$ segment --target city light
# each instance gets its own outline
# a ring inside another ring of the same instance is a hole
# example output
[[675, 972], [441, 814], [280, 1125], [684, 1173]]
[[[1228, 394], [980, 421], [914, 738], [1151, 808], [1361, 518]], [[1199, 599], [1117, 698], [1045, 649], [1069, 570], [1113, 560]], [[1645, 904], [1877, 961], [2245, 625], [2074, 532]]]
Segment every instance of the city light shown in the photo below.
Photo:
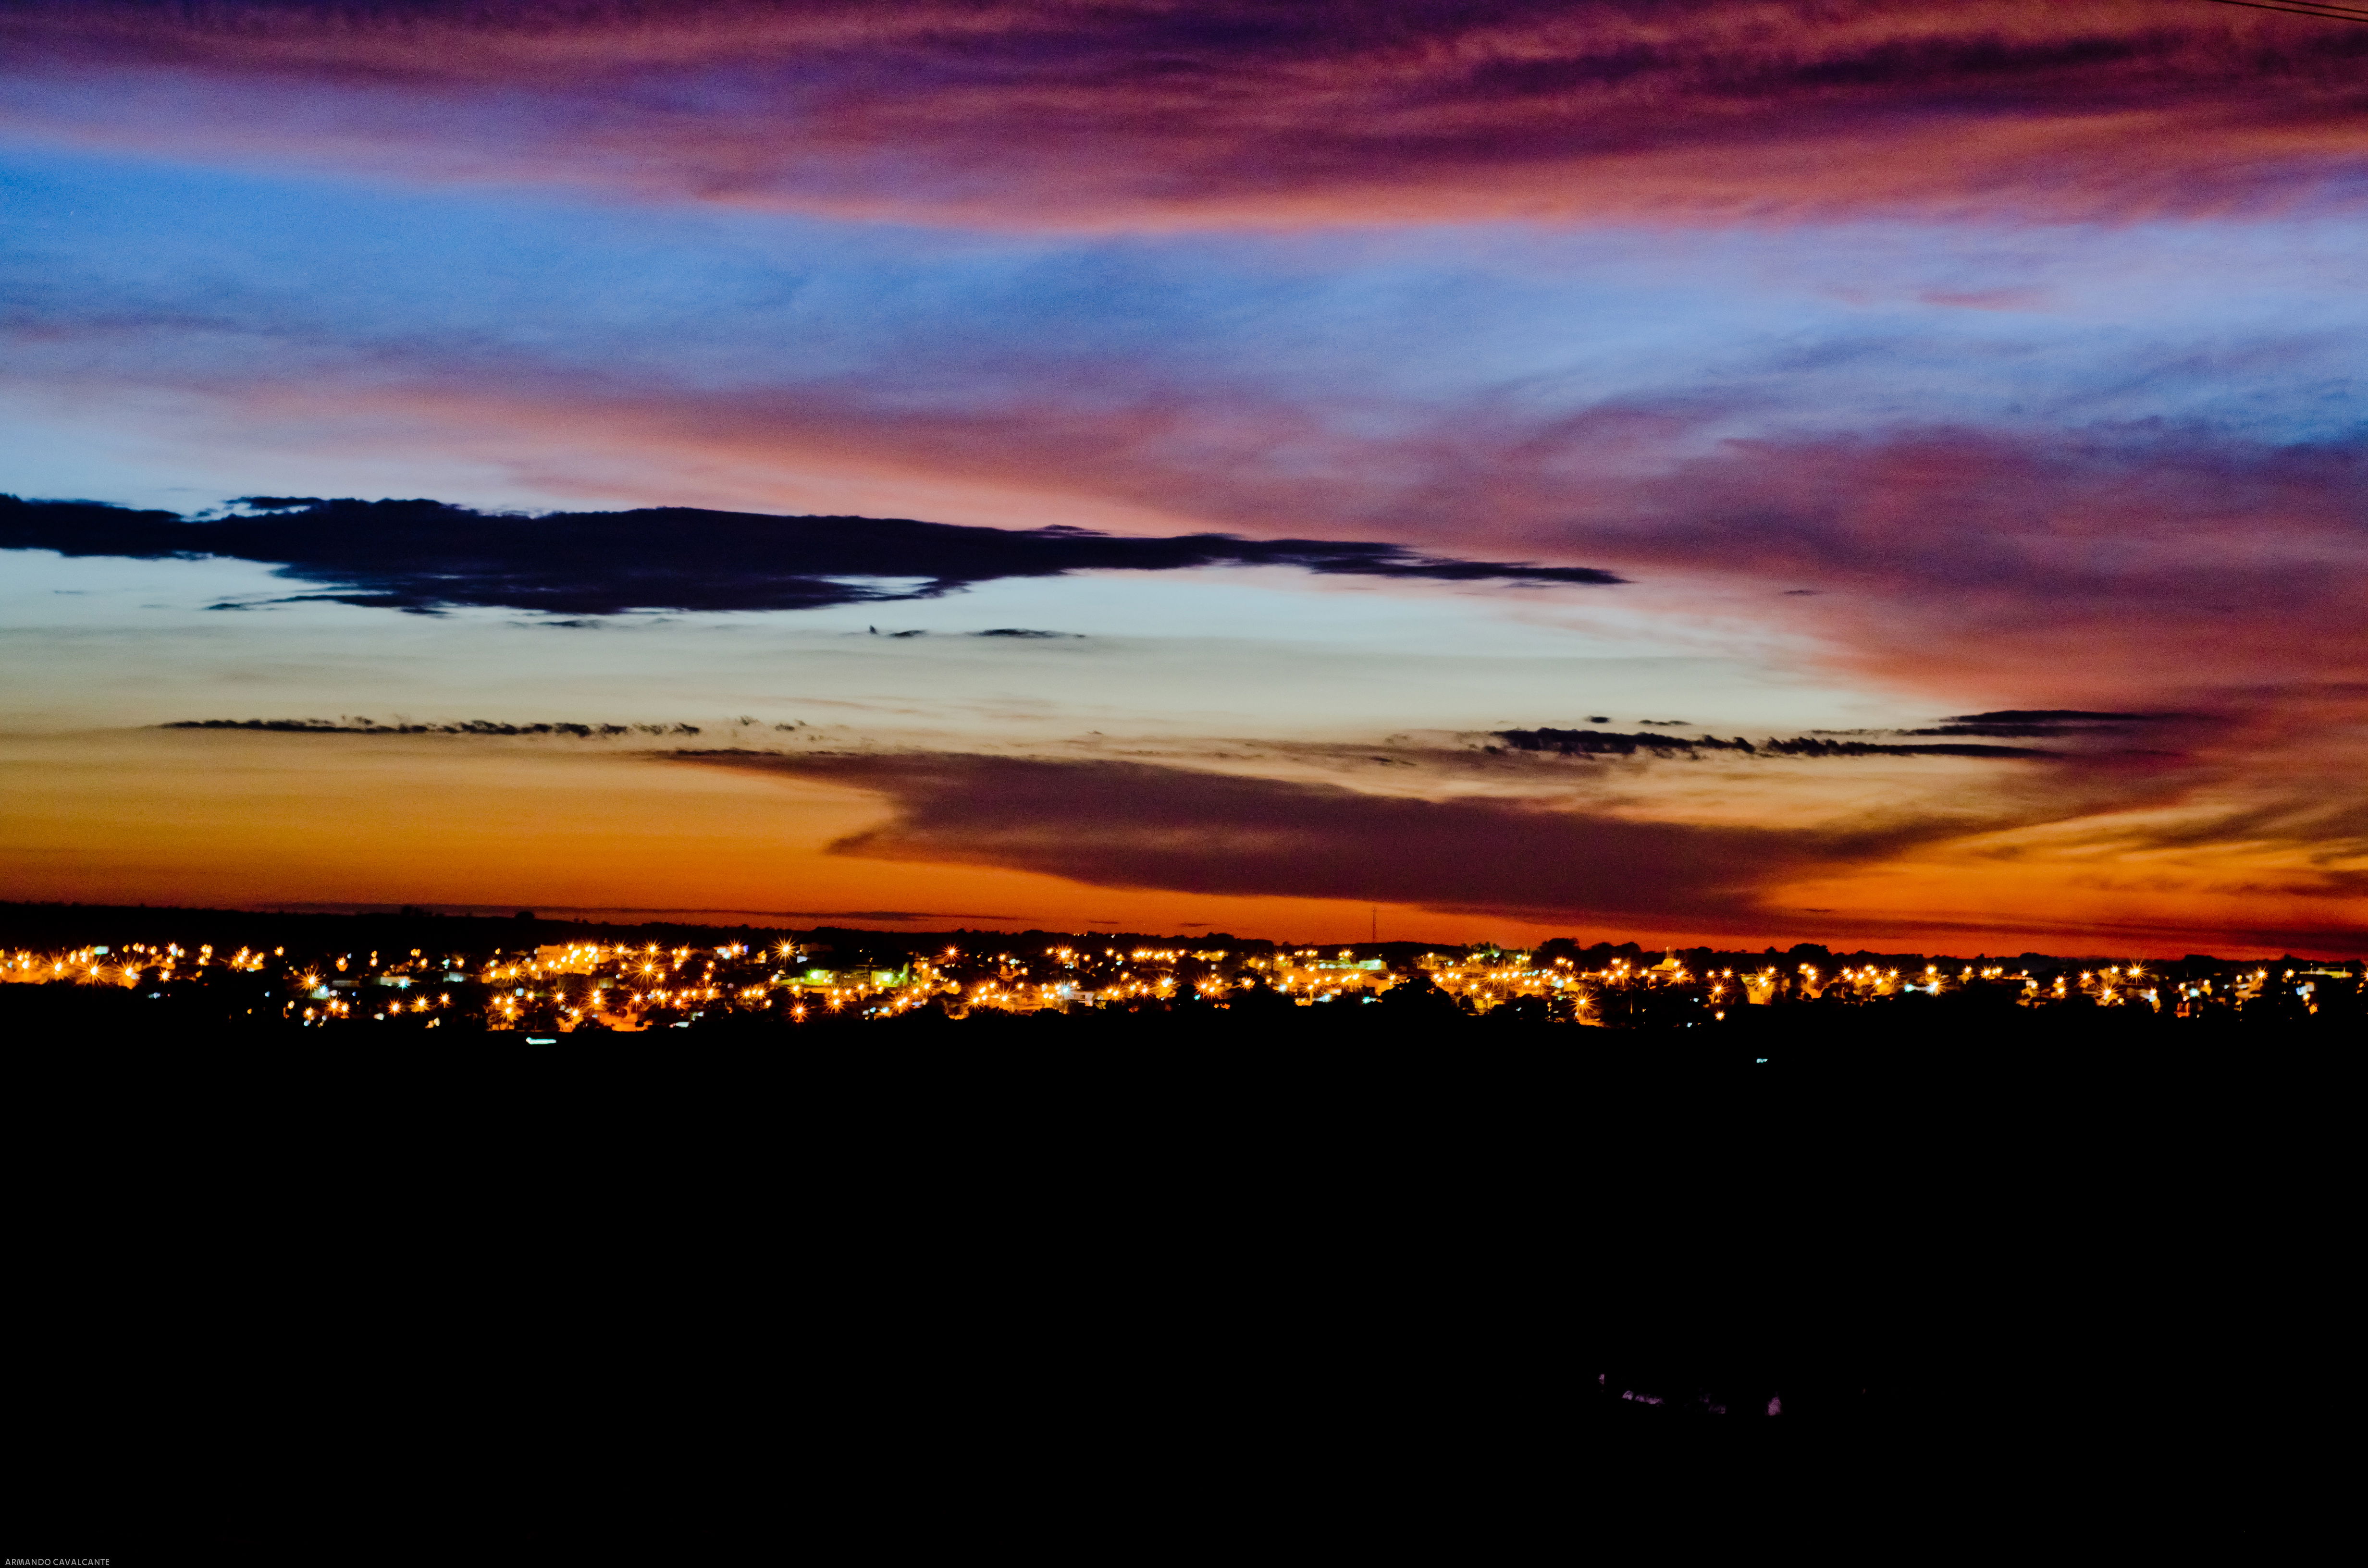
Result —
[[1261, 1008], [1357, 1010], [1425, 992], [1460, 1014], [1613, 1028], [1725, 1027], [1795, 1005], [1844, 1009], [1909, 1003], [1979, 1005], [2001, 1018], [2072, 1007], [2116, 1017], [2322, 1016], [2330, 1006], [2358, 1006], [2360, 966], [2144, 960], [2084, 964], [1782, 956], [1633, 954], [1558, 943], [1516, 951], [1489, 943], [1419, 953], [1280, 944], [1212, 950], [1173, 942], [1081, 948], [1066, 942], [980, 956], [950, 943], [920, 949], [875, 932], [876, 950], [838, 952], [790, 936], [708, 947], [603, 939], [449, 953], [426, 948], [293, 952], [287, 944], [138, 941], [0, 951], [0, 984], [62, 984], [165, 998], [234, 994], [237, 1017], [278, 1020], [298, 1029], [375, 1026], [632, 1034], [757, 1016], [785, 1025], [817, 1020], [1200, 1009], [1262, 1017]]

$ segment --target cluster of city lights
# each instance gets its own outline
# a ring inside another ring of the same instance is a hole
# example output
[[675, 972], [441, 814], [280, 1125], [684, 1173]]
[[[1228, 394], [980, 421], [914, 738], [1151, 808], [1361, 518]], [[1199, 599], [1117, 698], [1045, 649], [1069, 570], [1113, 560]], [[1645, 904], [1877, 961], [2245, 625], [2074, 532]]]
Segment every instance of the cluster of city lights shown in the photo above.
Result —
[[40, 953], [22, 949], [0, 954], [0, 983], [45, 983], [57, 981], [134, 988], [143, 983], [159, 983], [217, 966], [234, 972], [261, 972], [268, 960], [264, 954], [243, 946], [229, 954], [218, 954], [212, 945], [201, 945], [193, 951], [170, 943], [162, 945], [134, 944], [119, 949], [107, 945], [87, 946], [63, 952]]
[[[1572, 957], [1505, 950], [1489, 944], [1424, 953], [1398, 965], [1353, 949], [1280, 948], [1247, 953], [1167, 947], [1051, 945], [1033, 951], [943, 952], [866, 959], [783, 939], [765, 944], [567, 943], [473, 955], [371, 951], [288, 957], [286, 949], [154, 943], [0, 951], [0, 983], [63, 983], [142, 990], [154, 996], [216, 977], [254, 977], [248, 1010], [313, 1026], [368, 1020], [441, 1025], [462, 1017], [496, 1028], [567, 1032], [588, 1027], [625, 1032], [685, 1024], [712, 1013], [767, 1013], [798, 1021], [819, 1016], [885, 1018], [936, 1006], [957, 1017], [976, 1009], [1019, 1012], [1171, 1004], [1183, 998], [1223, 1006], [1260, 990], [1304, 1006], [1377, 1000], [1394, 988], [1424, 980], [1474, 1013], [1543, 998], [1548, 1017], [1594, 1024], [1648, 1017], [1662, 994], [1718, 1021], [1736, 1007], [1796, 1001], [1854, 1003], [1980, 989], [2033, 1008], [2078, 999], [2100, 1006], [2192, 1013], [2253, 1001], [2273, 983], [2271, 967], [2230, 965], [2177, 979], [2142, 962], [2040, 969], [1987, 962], [1928, 962], [1917, 970], [1873, 962], [1760, 961], [1744, 968], [1695, 968], [1671, 951], [1656, 961], [1609, 954], [1594, 968]], [[2286, 993], [2316, 1013], [2324, 978], [2350, 971], [2282, 969]]]

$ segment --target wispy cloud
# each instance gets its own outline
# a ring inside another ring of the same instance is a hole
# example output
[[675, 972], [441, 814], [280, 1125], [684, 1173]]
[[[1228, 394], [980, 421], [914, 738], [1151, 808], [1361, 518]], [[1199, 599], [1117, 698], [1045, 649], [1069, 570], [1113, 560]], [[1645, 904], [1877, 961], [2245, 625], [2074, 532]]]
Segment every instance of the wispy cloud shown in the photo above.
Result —
[[[1712, 219], [1910, 209], [2089, 216], [2218, 211], [2357, 193], [2362, 29], [2216, 6], [2111, 0], [1812, 3], [1799, 0], [1275, 6], [1253, 0], [755, 5], [744, 0], [687, 0], [657, 9], [522, 0], [506, 6], [223, 4], [201, 7], [22, 0], [1, 14], [21, 119], [86, 137], [408, 167], [448, 176], [588, 182], [675, 198], [1016, 222], [1136, 224], [1592, 216]], [[81, 85], [95, 72], [116, 82], [103, 99]]]
[[1871, 756], [2044, 757], [2059, 754], [2038, 749], [1975, 744], [1892, 743], [1807, 736], [1785, 738], [1767, 737], [1756, 744], [1747, 738], [1543, 728], [1496, 732], [1496, 738], [1513, 750], [1574, 756], [1633, 756], [1637, 755], [1690, 756], [1703, 752], [1733, 752], [1775, 757], [1839, 758]]
[[[1379, 902], [1594, 926], [1866, 937], [1883, 932], [2075, 935], [2162, 949], [2226, 937], [2325, 951], [2354, 951], [2368, 931], [2368, 827], [2355, 791], [2328, 793], [2363, 763], [2357, 722], [2313, 740], [2270, 739], [2295, 718], [2292, 707], [2181, 727], [2197, 752], [2134, 751], [2105, 737], [2077, 736], [2044, 767], [1983, 746], [1995, 773], [1891, 780], [1886, 806], [1837, 809], [1849, 796], [1756, 789], [1756, 822], [1702, 808], [1744, 785], [1731, 771], [1696, 788], [1680, 756], [1589, 758], [1617, 772], [1562, 777], [1527, 754], [1452, 756], [1403, 747], [1360, 788], [1310, 776], [1292, 754], [1186, 763], [907, 751], [793, 756], [750, 750], [671, 753], [673, 761], [852, 786], [881, 797], [890, 820], [833, 845], [838, 855], [922, 864], [983, 865], [1053, 875], [1093, 886], [1245, 896], [1280, 895]], [[1782, 765], [1764, 751], [1726, 754], [1725, 768]], [[2011, 909], [1980, 911], [2001, 876], [2015, 889]], [[2282, 778], [2265, 772], [2260, 744], [2283, 744]], [[1892, 751], [1872, 744], [1853, 753], [1874, 766]]]

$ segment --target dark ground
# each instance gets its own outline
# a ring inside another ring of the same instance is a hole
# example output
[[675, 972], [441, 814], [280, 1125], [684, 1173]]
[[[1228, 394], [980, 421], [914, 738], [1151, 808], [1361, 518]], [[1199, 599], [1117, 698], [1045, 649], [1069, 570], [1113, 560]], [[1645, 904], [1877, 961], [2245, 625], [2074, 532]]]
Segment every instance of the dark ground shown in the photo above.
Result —
[[[1724, 1532], [1840, 1544], [1972, 1539], [2048, 1513], [2055, 1539], [2127, 1540], [2135, 1521], [2173, 1521], [2193, 1540], [2264, 1540], [2319, 1486], [2301, 1413], [2350, 1400], [2350, 1374], [2317, 1348], [2353, 1230], [2352, 1038], [2270, 1026], [2068, 1032], [1938, 1007], [1905, 1029], [1783, 1007], [1747, 1032], [1611, 1030], [1290, 1008], [1215, 1019], [1115, 1014], [883, 1024], [799, 1032], [741, 1026], [526, 1045], [520, 1034], [162, 1031], [107, 992], [8, 986], [5, 1063], [19, 1335], [7, 1404], [42, 1439], [28, 1491], [66, 1524], [188, 1554], [316, 1561], [315, 1509], [360, 1517], [404, 1551], [472, 1527], [507, 1556], [575, 1559], [582, 1533], [646, 1528], [649, 1495], [593, 1478], [698, 1461], [706, 1510], [837, 1508], [876, 1496], [878, 1540], [916, 1551], [930, 1526], [1083, 1555], [1253, 1540], [1327, 1551], [1367, 1528], [1497, 1555], [1540, 1537], [1557, 1557], [1640, 1523], [1668, 1542]], [[225, 1449], [242, 1460], [187, 1506], [107, 1480]], [[1214, 1524], [1251, 1506], [1282, 1522], [1245, 1539]]]

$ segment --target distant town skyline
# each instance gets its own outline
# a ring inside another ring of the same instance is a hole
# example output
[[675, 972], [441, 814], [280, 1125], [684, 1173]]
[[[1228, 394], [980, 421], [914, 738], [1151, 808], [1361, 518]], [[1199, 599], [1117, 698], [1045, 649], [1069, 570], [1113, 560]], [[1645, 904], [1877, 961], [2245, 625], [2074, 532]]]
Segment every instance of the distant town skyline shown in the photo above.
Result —
[[24, 987], [0, 999], [69, 1025], [273, 1035], [371, 1025], [472, 1035], [589, 1038], [679, 1028], [734, 1031], [752, 1040], [837, 1025], [1042, 1020], [1110, 1030], [1133, 1019], [1146, 1040], [1164, 1032], [1256, 1034], [1279, 1028], [1417, 1040], [1485, 1019], [1492, 1028], [1559, 1026], [1686, 1037], [1713, 1051], [1754, 1039], [1768, 1049], [1874, 1040], [1907, 1044], [1922, 1024], [1976, 1030], [2016, 1022], [2066, 1039], [2095, 1031], [2193, 1041], [2219, 1029], [2336, 1034], [2362, 1018], [2363, 960], [2180, 959], [1840, 953], [1809, 943], [1759, 953], [1550, 939], [1528, 948], [1372, 942], [1336, 947], [1246, 936], [695, 926], [553, 921], [526, 910], [500, 919], [456, 918], [415, 909], [369, 915], [0, 903], [0, 985]]

